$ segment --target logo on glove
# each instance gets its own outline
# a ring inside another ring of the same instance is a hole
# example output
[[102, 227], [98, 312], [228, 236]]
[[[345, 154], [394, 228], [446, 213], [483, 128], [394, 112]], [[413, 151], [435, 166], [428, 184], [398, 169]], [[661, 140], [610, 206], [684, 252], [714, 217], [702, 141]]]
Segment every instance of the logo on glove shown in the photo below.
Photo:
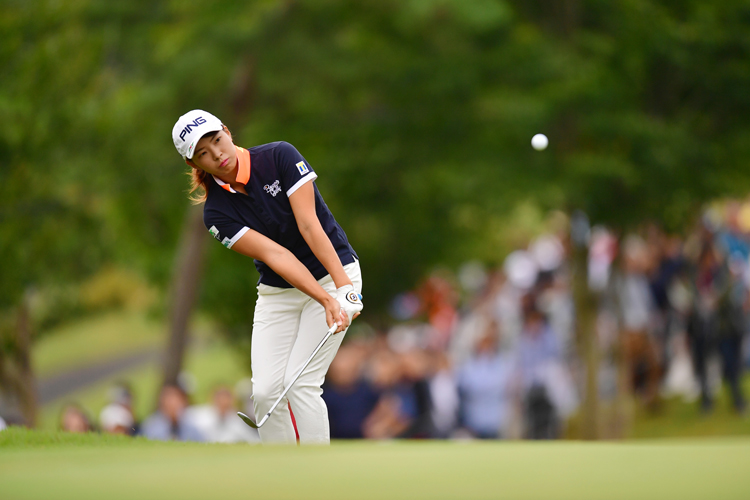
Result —
[[355, 292], [354, 291], [350, 291], [350, 292], [346, 294], [346, 298], [350, 303], [355, 304], [361, 304], [360, 296]]

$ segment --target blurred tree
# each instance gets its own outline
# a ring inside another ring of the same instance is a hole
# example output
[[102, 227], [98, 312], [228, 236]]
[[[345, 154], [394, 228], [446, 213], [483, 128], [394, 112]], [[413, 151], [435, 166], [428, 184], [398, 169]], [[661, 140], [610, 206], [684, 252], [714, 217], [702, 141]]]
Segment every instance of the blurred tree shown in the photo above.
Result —
[[182, 233], [176, 254], [172, 283], [170, 289], [170, 333], [165, 355], [163, 370], [163, 384], [177, 384], [179, 375], [182, 370], [185, 352], [188, 342], [188, 323], [195, 305], [203, 272], [206, 243], [205, 232], [201, 207], [193, 207], [187, 212]]
[[[624, 228], [650, 217], [674, 229], [686, 223], [704, 199], [747, 190], [750, 153], [750, 57], [750, 6], [743, 0], [716, 2], [656, 0], [359, 0], [275, 0], [195, 2], [5, 0], [0, 11], [0, 186], [0, 310], [15, 310], [27, 286], [76, 281], [108, 262], [138, 269], [166, 289], [187, 201], [185, 168], [168, 139], [174, 119], [191, 108], [206, 108], [224, 119], [242, 146], [283, 139], [295, 144], [320, 174], [319, 187], [359, 253], [365, 276], [366, 318], [377, 322], [394, 292], [405, 290], [436, 263], [454, 264], [473, 256], [495, 261], [506, 249], [492, 247], [501, 217], [519, 203], [531, 201], [545, 208], [583, 209], [593, 221]], [[252, 262], [212, 244], [200, 306], [224, 323], [238, 345], [246, 345], [255, 297]], [[539, 131], [550, 136], [550, 149], [540, 154], [528, 147], [531, 136]]]

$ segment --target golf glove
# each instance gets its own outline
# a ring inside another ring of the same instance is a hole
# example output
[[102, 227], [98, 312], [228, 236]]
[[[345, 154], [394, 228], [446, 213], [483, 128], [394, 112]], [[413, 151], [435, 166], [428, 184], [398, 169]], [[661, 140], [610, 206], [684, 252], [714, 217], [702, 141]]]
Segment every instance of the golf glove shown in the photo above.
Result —
[[341, 307], [346, 313], [349, 318], [350, 323], [355, 313], [362, 311], [363, 307], [362, 298], [354, 289], [353, 285], [345, 285], [337, 289], [336, 293], [336, 297]]

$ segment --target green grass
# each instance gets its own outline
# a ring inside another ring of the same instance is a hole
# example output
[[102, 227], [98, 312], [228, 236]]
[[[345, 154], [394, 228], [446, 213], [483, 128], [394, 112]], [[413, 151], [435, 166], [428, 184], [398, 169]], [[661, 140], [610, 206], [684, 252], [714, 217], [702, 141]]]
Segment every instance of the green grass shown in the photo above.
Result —
[[31, 430], [20, 427], [11, 427], [0, 433], [0, 450], [7, 451], [14, 449], [34, 447], [47, 448], [64, 446], [87, 447], [101, 447], [117, 445], [131, 446], [135, 443], [151, 443], [147, 440], [139, 438], [135, 439], [120, 435], [111, 435], [94, 433], [80, 434], [55, 431]]
[[169, 499], [246, 498], [281, 499], [481, 499], [658, 499], [701, 500], [744, 499], [750, 497], [750, 476], [746, 473], [750, 457], [750, 440], [643, 441], [636, 443], [529, 442], [388, 442], [336, 442], [330, 447], [265, 447], [148, 442], [96, 436], [67, 436], [13, 429], [0, 433], [0, 498], [7, 500], [36, 499]]
[[[655, 413], [646, 411], [641, 406], [636, 412], [635, 422], [630, 437], [639, 438], [720, 436], [750, 436], [750, 416], [738, 414], [732, 407], [724, 387], [716, 400], [715, 406], [712, 412], [706, 415], [701, 414], [698, 402], [688, 403], [676, 398], [664, 401], [662, 407]], [[745, 394], [750, 396], [750, 376], [746, 376], [744, 380]]]

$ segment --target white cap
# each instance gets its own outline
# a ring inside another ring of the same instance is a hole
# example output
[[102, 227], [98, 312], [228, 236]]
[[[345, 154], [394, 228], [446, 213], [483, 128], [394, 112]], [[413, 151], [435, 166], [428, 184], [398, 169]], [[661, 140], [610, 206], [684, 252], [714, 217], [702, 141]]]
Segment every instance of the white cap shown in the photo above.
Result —
[[503, 265], [503, 269], [511, 284], [523, 290], [528, 290], [535, 284], [538, 274], [538, 268], [536, 263], [530, 253], [524, 250], [516, 250], [507, 256]]
[[218, 131], [222, 129], [222, 122], [215, 116], [205, 111], [196, 109], [188, 112], [180, 117], [173, 128], [172, 134], [174, 144], [177, 150], [184, 158], [191, 159], [195, 150], [197, 143], [201, 138], [205, 134]]
[[105, 431], [110, 432], [120, 427], [128, 429], [134, 425], [132, 414], [127, 409], [120, 405], [112, 404], [105, 407], [100, 414], [100, 422], [102, 427]]

